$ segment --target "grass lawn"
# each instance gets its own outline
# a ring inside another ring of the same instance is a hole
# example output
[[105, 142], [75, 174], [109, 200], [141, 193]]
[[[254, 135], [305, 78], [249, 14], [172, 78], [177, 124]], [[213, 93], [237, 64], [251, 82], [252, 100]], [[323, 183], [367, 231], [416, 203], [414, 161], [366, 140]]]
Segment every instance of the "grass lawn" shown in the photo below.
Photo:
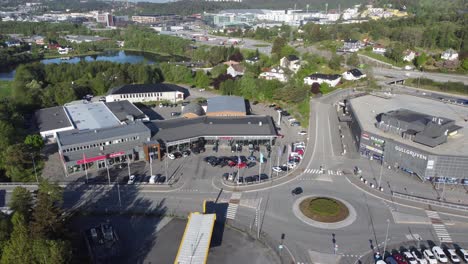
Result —
[[0, 98], [4, 98], [10, 96], [11, 96], [12, 92], [12, 87], [13, 81], [0, 80]]
[[371, 51], [361, 50], [359, 53], [375, 59], [383, 62], [388, 63], [394, 66], [400, 67], [404, 67], [406, 65], [411, 64], [412, 67], [412, 63], [408, 62], [405, 62], [397, 63], [394, 61], [388, 58], [383, 55], [379, 54], [377, 54]]
[[302, 213], [306, 216], [316, 221], [329, 223], [338, 222], [344, 220], [349, 214], [348, 208], [341, 202], [337, 200], [331, 198], [323, 197], [312, 197], [305, 200], [301, 202], [299, 206]]

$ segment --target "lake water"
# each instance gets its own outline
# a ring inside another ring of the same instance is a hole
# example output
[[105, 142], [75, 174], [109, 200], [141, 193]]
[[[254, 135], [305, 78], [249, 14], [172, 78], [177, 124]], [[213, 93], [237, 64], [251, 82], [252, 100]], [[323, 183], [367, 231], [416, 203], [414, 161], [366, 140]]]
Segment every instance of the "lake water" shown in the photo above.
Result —
[[[56, 63], [77, 63], [81, 61], [106, 61], [120, 63], [129, 63], [133, 64], [140, 63], [154, 64], [155, 62], [159, 62], [172, 60], [179, 61], [186, 59], [182, 57], [177, 57], [163, 56], [151, 53], [140, 52], [130, 51], [107, 51], [98, 55], [78, 57], [71, 57], [65, 60], [61, 58], [45, 59], [41, 60], [41, 63], [47, 64]], [[4, 72], [0, 72], [0, 80], [13, 80], [15, 75], [15, 70], [12, 70]]]

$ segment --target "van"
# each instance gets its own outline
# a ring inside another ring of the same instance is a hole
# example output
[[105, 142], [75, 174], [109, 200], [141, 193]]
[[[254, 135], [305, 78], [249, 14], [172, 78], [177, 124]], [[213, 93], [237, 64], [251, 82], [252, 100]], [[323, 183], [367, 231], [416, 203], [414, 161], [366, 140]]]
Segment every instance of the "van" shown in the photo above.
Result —
[[156, 175], [151, 175], [151, 176], [149, 180], [149, 184], [155, 184], [156, 182]]

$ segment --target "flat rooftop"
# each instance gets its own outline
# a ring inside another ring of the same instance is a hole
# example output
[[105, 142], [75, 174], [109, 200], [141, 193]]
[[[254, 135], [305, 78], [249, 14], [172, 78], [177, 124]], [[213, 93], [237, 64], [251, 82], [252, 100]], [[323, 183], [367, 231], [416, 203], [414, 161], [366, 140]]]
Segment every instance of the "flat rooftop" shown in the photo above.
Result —
[[[468, 122], [464, 121], [468, 119], [468, 107], [451, 104], [447, 104], [443, 102], [415, 96], [401, 94], [397, 94], [387, 99], [382, 97], [371, 95], [367, 95], [350, 99], [351, 106], [362, 129], [369, 132], [422, 150], [431, 153], [439, 155], [464, 156], [468, 156], [468, 141], [466, 135], [468, 135]], [[377, 122], [376, 117], [378, 114], [400, 109], [405, 108], [417, 112], [432, 116], [449, 118], [455, 121], [455, 124], [461, 127], [457, 134], [453, 136], [449, 136], [447, 142], [433, 148], [403, 138], [397, 135], [390, 133], [386, 133], [376, 127], [375, 124]]]
[[207, 101], [207, 113], [232, 111], [233, 112], [239, 112], [246, 113], [246, 107], [244, 98], [239, 96], [215, 96], [217, 97], [208, 98]]
[[130, 115], [135, 119], [143, 119], [147, 116], [132, 103], [127, 100], [122, 100], [124, 101], [118, 101], [105, 103], [105, 104], [108, 108], [116, 117], [120, 122], [128, 121], [128, 115]]
[[155, 134], [151, 140], [161, 140], [165, 142], [170, 142], [206, 136], [222, 136], [226, 137], [247, 136], [256, 136], [275, 137], [277, 134], [276, 129], [270, 116], [262, 116], [225, 117], [210, 117], [206, 116], [188, 119], [184, 118], [180, 118], [165, 120], [154, 121], [146, 124]]
[[58, 106], [54, 107], [46, 108], [36, 111], [35, 116], [37, 125], [40, 132], [42, 132], [59, 129], [68, 127], [73, 128], [73, 126], [63, 106]]
[[103, 102], [95, 102], [91, 103], [80, 103], [68, 105], [64, 106], [75, 126], [79, 130], [91, 130], [109, 127], [112, 127], [120, 125], [120, 121], [116, 117]]

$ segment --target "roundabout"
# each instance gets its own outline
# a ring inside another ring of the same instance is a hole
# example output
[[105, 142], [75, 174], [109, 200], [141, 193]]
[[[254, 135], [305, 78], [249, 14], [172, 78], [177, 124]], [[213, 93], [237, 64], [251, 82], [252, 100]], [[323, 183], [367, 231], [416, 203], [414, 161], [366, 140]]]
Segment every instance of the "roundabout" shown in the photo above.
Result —
[[305, 223], [311, 226], [322, 229], [339, 229], [351, 225], [356, 220], [357, 216], [356, 211], [352, 205], [343, 199], [327, 196], [319, 196], [309, 195], [296, 200], [293, 205], [293, 212], [295, 216]]

